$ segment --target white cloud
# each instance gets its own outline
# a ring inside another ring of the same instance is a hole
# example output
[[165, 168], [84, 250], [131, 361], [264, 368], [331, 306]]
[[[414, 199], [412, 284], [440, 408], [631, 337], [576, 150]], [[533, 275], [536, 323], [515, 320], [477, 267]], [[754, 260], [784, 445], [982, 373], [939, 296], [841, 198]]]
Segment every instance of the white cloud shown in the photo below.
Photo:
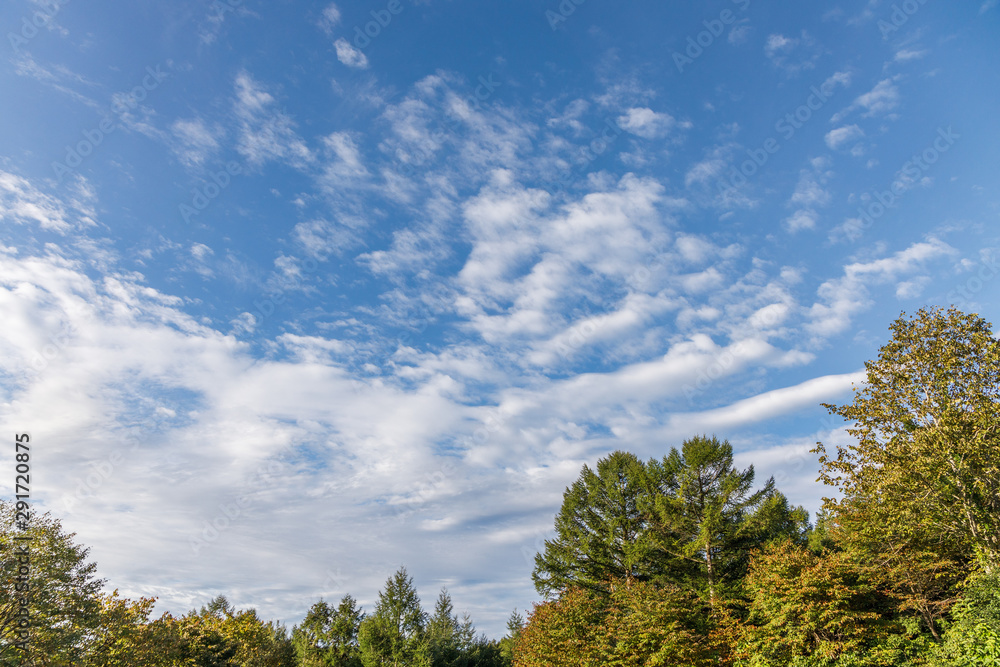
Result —
[[872, 90], [857, 97], [851, 105], [831, 118], [831, 122], [839, 123], [852, 112], [859, 109], [863, 109], [862, 117], [872, 117], [878, 115], [885, 115], [892, 111], [898, 106], [900, 99], [899, 91], [893, 80], [887, 78], [878, 82]]
[[901, 282], [896, 287], [896, 296], [900, 299], [913, 299], [921, 296], [926, 285], [930, 283], [930, 278], [926, 276], [922, 276], [913, 279]]
[[793, 76], [803, 70], [814, 68], [820, 54], [815, 41], [804, 29], [798, 37], [789, 37], [777, 33], [769, 35], [765, 43], [764, 52], [772, 64]]
[[361, 153], [354, 139], [350, 134], [343, 132], [335, 132], [323, 138], [322, 143], [329, 158], [324, 165], [320, 179], [321, 186], [329, 191], [342, 193], [349, 188], [356, 187], [359, 183], [368, 179], [371, 175], [363, 163]]
[[806, 229], [811, 229], [815, 228], [818, 218], [818, 214], [812, 210], [797, 210], [785, 220], [785, 225], [789, 232], [794, 232]]
[[335, 27], [341, 23], [341, 12], [336, 4], [331, 3], [323, 11], [320, 20], [320, 27], [329, 35]]
[[746, 24], [741, 24], [733, 27], [728, 34], [727, 39], [731, 44], [738, 45], [744, 44], [752, 31], [752, 27]]
[[881, 113], [885, 113], [895, 108], [899, 102], [899, 93], [898, 89], [890, 80], [886, 79], [879, 82], [871, 91], [860, 96], [855, 101], [856, 104], [862, 107], [866, 110], [865, 116], [870, 116]]
[[654, 111], [646, 107], [629, 109], [625, 115], [619, 117], [617, 121], [622, 128], [638, 136], [649, 139], [661, 138], [667, 135], [675, 124], [675, 119], [668, 114]]
[[338, 38], [334, 44], [338, 60], [343, 64], [350, 67], [361, 69], [367, 68], [369, 63], [366, 55], [361, 51], [353, 46], [344, 38]]
[[[857, 262], [844, 266], [844, 277], [825, 281], [818, 289], [820, 300], [811, 307], [807, 329], [817, 337], [824, 338], [840, 333], [850, 326], [853, 316], [870, 305], [871, 301], [869, 286], [894, 281], [903, 276], [921, 270], [928, 263], [936, 259], [955, 255], [955, 249], [940, 240], [932, 238], [928, 241], [916, 243], [890, 257], [864, 262]], [[901, 298], [908, 292], [904, 287]]]
[[828, 147], [834, 150], [838, 149], [845, 144], [856, 141], [862, 137], [864, 133], [858, 125], [854, 124], [853, 125], [845, 126], [831, 130], [825, 137], [825, 141]]
[[689, 432], [704, 432], [727, 429], [742, 425], [776, 419], [783, 415], [818, 406], [850, 391], [852, 385], [860, 384], [866, 377], [863, 371], [847, 374], [818, 377], [793, 386], [769, 391], [737, 402], [725, 407], [696, 413], [676, 414], [672, 416], [670, 425], [677, 430]]
[[790, 217], [785, 220], [785, 226], [791, 232], [814, 228], [819, 216], [816, 209], [824, 207], [830, 203], [831, 195], [825, 186], [832, 174], [827, 168], [829, 162], [823, 158], [814, 158], [809, 161], [809, 167], [800, 171], [800, 177], [795, 189], [787, 205], [798, 208]]
[[589, 103], [583, 99], [577, 99], [567, 104], [562, 114], [547, 119], [546, 124], [550, 127], [556, 128], [565, 126], [571, 128], [576, 134], [580, 133], [586, 128], [580, 119], [589, 108]]
[[894, 60], [898, 62], [905, 62], [922, 58], [929, 52], [925, 50], [902, 49], [895, 54]]
[[234, 111], [240, 123], [237, 151], [254, 166], [259, 166], [268, 161], [281, 160], [295, 167], [302, 168], [314, 159], [304, 141], [295, 132], [294, 123], [288, 115], [276, 108], [276, 100], [244, 70], [238, 74], [235, 80], [236, 97]]
[[41, 229], [64, 233], [72, 230], [73, 224], [67, 219], [68, 215], [60, 201], [39, 191], [26, 179], [7, 172], [0, 172], [0, 217], [14, 222], [37, 224]]
[[220, 149], [218, 140], [225, 132], [220, 128], [211, 128], [202, 119], [196, 118], [194, 119], [178, 119], [171, 126], [171, 131], [176, 139], [173, 143], [173, 149], [186, 167], [200, 167]]
[[820, 184], [826, 180], [828, 172], [823, 172], [821, 166], [820, 170], [812, 170], [800, 172], [800, 178], [789, 203], [807, 207], [819, 207], [827, 205], [830, 200], [830, 193]]
[[688, 187], [695, 184], [703, 185], [716, 178], [723, 172], [727, 164], [726, 160], [724, 160], [718, 152], [713, 154], [692, 166], [687, 172], [685, 176], [685, 185]]
[[765, 53], [769, 58], [773, 58], [783, 52], [790, 52], [798, 44], [798, 40], [793, 38], [789, 38], [779, 34], [770, 34], [765, 45]]

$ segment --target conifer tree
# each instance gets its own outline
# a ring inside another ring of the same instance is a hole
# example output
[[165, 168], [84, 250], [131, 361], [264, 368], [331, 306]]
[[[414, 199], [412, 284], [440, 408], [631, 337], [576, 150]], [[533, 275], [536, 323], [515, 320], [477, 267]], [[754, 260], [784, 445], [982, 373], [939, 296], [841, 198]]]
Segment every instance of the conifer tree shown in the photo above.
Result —
[[359, 629], [359, 650], [364, 667], [381, 667], [385, 666], [402, 667], [430, 667], [430, 659], [425, 639], [426, 613], [422, 610], [419, 598], [405, 567], [401, 567], [395, 574], [388, 579], [383, 590], [379, 592], [379, 598], [373, 614], [362, 622]]
[[585, 465], [577, 481], [564, 492], [562, 507], [555, 520], [556, 537], [545, 541], [544, 552], [536, 555], [533, 579], [537, 590], [545, 596], [576, 586], [607, 594], [606, 581], [611, 578], [647, 580], [666, 571], [666, 563], [655, 549], [648, 516], [640, 507], [643, 498], [653, 492], [655, 485], [642, 462], [631, 453], [617, 451], [598, 461], [596, 472]]

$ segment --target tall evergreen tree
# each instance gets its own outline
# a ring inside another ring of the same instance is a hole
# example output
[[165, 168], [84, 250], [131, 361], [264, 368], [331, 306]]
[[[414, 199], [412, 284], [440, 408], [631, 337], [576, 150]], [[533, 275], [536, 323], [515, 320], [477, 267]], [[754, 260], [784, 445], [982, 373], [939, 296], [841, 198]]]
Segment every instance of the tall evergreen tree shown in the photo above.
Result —
[[513, 664], [514, 651], [518, 641], [525, 626], [525, 618], [515, 609], [509, 617], [506, 625], [507, 629], [507, 634], [504, 638], [500, 640], [500, 647], [502, 658], [509, 664]]
[[656, 544], [669, 555], [700, 567], [694, 585], [702, 589], [714, 606], [723, 588], [739, 580], [745, 572], [751, 551], [763, 542], [790, 534], [803, 539], [809, 518], [802, 508], [790, 508], [785, 497], [775, 490], [773, 478], [766, 481], [761, 490], [753, 491], [755, 475], [753, 465], [744, 470], [734, 469], [732, 445], [715, 437], [699, 436], [683, 441], [680, 452], [675, 448], [660, 462], [650, 461], [650, 475], [661, 483], [659, 492], [648, 498], [656, 528]]
[[596, 472], [585, 465], [577, 481], [565, 491], [562, 506], [555, 520], [556, 537], [546, 541], [543, 553], [537, 554], [532, 578], [538, 591], [547, 596], [575, 585], [589, 590], [607, 594], [607, 582], [609, 578], [647, 580], [665, 572], [672, 557], [665, 558], [655, 548], [648, 518], [640, 506], [643, 498], [655, 490], [656, 484], [641, 461], [631, 453], [617, 451], [598, 461]]
[[442, 588], [436, 603], [434, 612], [427, 623], [426, 632], [426, 639], [432, 662], [435, 667], [450, 667], [456, 663], [460, 655], [460, 626], [457, 618], [453, 613], [453, 606], [450, 596], [445, 588]]
[[373, 614], [362, 622], [359, 629], [359, 649], [364, 667], [381, 667], [390, 665], [394, 667], [429, 667], [430, 661], [425, 639], [426, 613], [422, 610], [419, 598], [405, 567], [401, 567], [386, 583], [385, 588], [381, 591]]
[[358, 631], [364, 615], [350, 594], [344, 596], [336, 610], [322, 599], [312, 606], [301, 624], [293, 629], [292, 640], [300, 667], [360, 667], [361, 663], [358, 647]]

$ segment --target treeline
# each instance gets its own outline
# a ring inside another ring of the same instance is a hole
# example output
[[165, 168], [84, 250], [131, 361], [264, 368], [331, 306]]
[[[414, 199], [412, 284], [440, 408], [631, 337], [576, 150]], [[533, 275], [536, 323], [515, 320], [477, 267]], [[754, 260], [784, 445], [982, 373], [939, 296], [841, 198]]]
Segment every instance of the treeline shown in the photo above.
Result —
[[[27, 526], [15, 523], [15, 506], [0, 500], [0, 549], [4, 550], [0, 578], [0, 667], [23, 665], [62, 667], [369, 667], [381, 666], [444, 667], [505, 667], [512, 664], [513, 636], [524, 622], [516, 613], [511, 618], [512, 635], [496, 641], [477, 634], [470, 616], [457, 617], [447, 590], [442, 589], [431, 614], [423, 609], [412, 579], [403, 567], [388, 579], [371, 614], [366, 614], [351, 595], [345, 595], [335, 608], [321, 599], [311, 607], [302, 622], [289, 632], [283, 624], [261, 619], [255, 610], [237, 610], [221, 595], [202, 608], [177, 617], [168, 613], [151, 620], [155, 598], [131, 600], [120, 597], [118, 591], [104, 592], [104, 581], [96, 578], [96, 565], [87, 560], [89, 550], [79, 545], [50, 514], [33, 517]], [[20, 541], [32, 545], [28, 574], [19, 573], [20, 563], [11, 550]], [[23, 592], [18, 585], [29, 583], [30, 598], [22, 606]]]
[[[432, 612], [425, 611], [405, 568], [390, 576], [369, 614], [348, 594], [335, 606], [320, 599], [291, 631], [248, 610], [235, 610], [223, 596], [185, 615], [150, 618], [154, 599], [129, 600], [105, 592], [86, 553], [51, 515], [36, 516], [24, 527], [15, 524], [15, 505], [0, 500], [0, 667], [19, 665], [91, 667], [604, 667], [730, 666], [737, 667], [1000, 666], [1000, 346], [989, 323], [975, 315], [933, 309], [894, 321], [891, 340], [866, 367], [867, 377], [850, 404], [825, 406], [846, 420], [854, 443], [831, 454], [818, 442], [819, 478], [836, 490], [813, 524], [802, 507], [792, 507], [770, 478], [758, 487], [753, 467], [735, 468], [731, 444], [712, 436], [691, 437], [662, 458], [643, 461], [629, 452], [617, 451], [584, 470], [564, 495], [553, 537], [536, 557], [533, 581], [544, 598], [526, 619], [512, 613], [505, 638], [493, 641], [477, 634], [470, 617], [457, 618], [447, 591], [442, 589]], [[24, 574], [13, 552], [16, 537], [31, 537], [30, 642], [20, 649]]]
[[802, 508], [792, 508], [770, 480], [754, 491], [754, 469], [735, 470], [730, 444], [712, 437], [693, 437], [661, 460], [641, 461], [631, 454], [617, 451], [584, 471], [565, 495], [553, 538], [536, 558], [534, 584], [549, 600], [536, 606], [514, 647], [516, 667], [727, 665], [741, 667], [1000, 666], [1000, 347], [988, 322], [975, 315], [932, 308], [892, 323], [893, 336], [875, 361], [866, 362], [867, 379], [850, 404], [824, 406], [845, 419], [855, 443], [831, 453], [819, 442], [820, 479], [837, 490], [812, 526]]

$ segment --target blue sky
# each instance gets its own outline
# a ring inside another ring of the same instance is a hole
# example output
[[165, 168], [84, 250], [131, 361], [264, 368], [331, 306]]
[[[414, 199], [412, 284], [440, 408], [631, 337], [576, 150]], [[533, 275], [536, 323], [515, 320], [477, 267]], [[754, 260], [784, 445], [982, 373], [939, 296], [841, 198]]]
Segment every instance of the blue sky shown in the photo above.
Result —
[[34, 503], [65, 519], [113, 585], [130, 595], [157, 595], [159, 611], [182, 612], [223, 591], [237, 604], [293, 624], [316, 599], [354, 594], [369, 610], [384, 579], [405, 563], [428, 607], [443, 584], [485, 632], [498, 637], [509, 612], [538, 600], [530, 582], [531, 558], [551, 530], [562, 492], [585, 465], [618, 448], [657, 458], [692, 434], [715, 433], [813, 513], [827, 491], [815, 482], [814, 442], [845, 443], [843, 424], [828, 417], [819, 403], [845, 401], [901, 311], [951, 303], [996, 322], [1000, 80], [997, 0], [809, 3], [724, 0], [684, 7], [660, 2], [395, 0], [360, 4], [160, 1], [97, 3], [16, 0], [0, 9], [0, 217], [0, 354], [4, 429], [33, 434]]

